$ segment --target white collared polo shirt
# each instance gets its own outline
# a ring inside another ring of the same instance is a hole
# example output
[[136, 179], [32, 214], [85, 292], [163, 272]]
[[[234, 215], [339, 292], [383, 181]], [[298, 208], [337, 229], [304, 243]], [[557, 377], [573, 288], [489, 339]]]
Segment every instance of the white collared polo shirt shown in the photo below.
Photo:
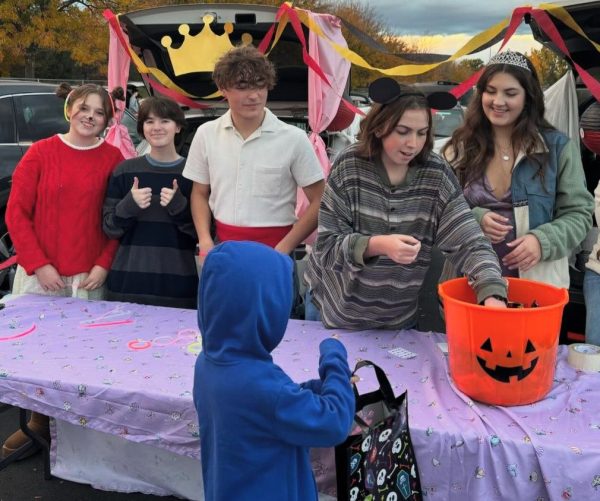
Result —
[[251, 227], [287, 226], [296, 223], [295, 213], [297, 188], [308, 186], [323, 179], [323, 171], [306, 133], [297, 127], [282, 122], [269, 110], [265, 108], [265, 117], [260, 127], [245, 140], [234, 127], [230, 110], [220, 118], [206, 123], [199, 127], [192, 142], [184, 170], [183, 176], [195, 182], [210, 185], [209, 205], [215, 219], [228, 225]]

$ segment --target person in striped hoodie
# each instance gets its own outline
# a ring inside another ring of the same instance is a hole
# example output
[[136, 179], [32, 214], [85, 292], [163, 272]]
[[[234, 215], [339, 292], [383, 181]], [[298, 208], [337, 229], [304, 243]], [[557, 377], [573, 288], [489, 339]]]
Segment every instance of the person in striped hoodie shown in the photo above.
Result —
[[375, 103], [362, 123], [358, 141], [339, 154], [330, 173], [320, 207], [317, 239], [309, 259], [305, 276], [310, 298], [318, 310], [317, 315], [326, 327], [361, 330], [380, 328], [405, 329], [416, 327], [419, 291], [431, 262], [432, 248], [435, 244], [456, 267], [465, 271], [480, 303], [497, 307], [506, 307], [507, 286], [501, 274], [497, 257], [473, 216], [452, 169], [443, 158], [432, 152], [431, 106], [441, 109], [452, 105], [445, 96], [433, 95], [428, 97], [409, 86], [400, 86], [394, 79], [382, 78], [372, 83], [368, 92]]

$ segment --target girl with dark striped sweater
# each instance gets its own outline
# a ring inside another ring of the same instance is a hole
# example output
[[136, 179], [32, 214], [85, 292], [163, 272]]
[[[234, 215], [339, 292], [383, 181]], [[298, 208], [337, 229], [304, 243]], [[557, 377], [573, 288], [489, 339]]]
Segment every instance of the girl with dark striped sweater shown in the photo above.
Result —
[[175, 102], [167, 98], [149, 97], [141, 102], [138, 114], [138, 132], [147, 140], [151, 147], [150, 153], [144, 156], [124, 161], [116, 168], [110, 180], [103, 209], [103, 230], [111, 238], [118, 238], [120, 243], [106, 283], [107, 299], [147, 304], [195, 309], [198, 280], [195, 259], [196, 235], [190, 211], [189, 198], [192, 183], [181, 175], [186, 160], [178, 154], [175, 147], [175, 137], [185, 125], [184, 113]]

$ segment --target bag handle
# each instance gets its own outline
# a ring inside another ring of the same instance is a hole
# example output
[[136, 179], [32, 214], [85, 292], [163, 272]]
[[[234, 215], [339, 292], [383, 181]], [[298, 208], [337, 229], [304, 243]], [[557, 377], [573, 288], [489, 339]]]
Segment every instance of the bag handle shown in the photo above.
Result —
[[[376, 364], [368, 360], [360, 360], [356, 365], [352, 374], [353, 377], [358, 370], [364, 367], [369, 366], [373, 367], [376, 375], [380, 390], [385, 402], [390, 406], [392, 406], [395, 400], [395, 396], [390, 383], [384, 371]], [[355, 383], [354, 382], [353, 387], [357, 401], [360, 396]]]

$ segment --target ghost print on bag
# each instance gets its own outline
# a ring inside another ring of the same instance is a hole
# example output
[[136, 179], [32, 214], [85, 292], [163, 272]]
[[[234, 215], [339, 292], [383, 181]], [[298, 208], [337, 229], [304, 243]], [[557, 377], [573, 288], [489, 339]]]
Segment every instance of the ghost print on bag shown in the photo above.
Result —
[[401, 501], [421, 498], [420, 484], [414, 463], [414, 457], [407, 429], [402, 429], [402, 421], [391, 416], [372, 428], [362, 438], [349, 445], [351, 449], [348, 454], [350, 479], [348, 494], [348, 500], [353, 501], [368, 499], [374, 501]]

